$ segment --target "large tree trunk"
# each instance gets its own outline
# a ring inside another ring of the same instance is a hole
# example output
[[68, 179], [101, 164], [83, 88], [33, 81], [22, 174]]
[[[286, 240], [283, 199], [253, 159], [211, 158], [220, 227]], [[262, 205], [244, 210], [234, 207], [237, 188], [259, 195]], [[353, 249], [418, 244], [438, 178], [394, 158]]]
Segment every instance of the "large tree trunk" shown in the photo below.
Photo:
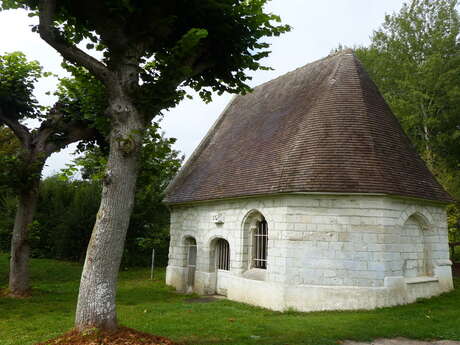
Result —
[[28, 265], [30, 248], [28, 242], [28, 231], [32, 223], [37, 204], [40, 179], [39, 178], [32, 182], [28, 189], [22, 190], [19, 194], [18, 206], [15, 219], [11, 244], [11, 254], [9, 280], [9, 293], [13, 296], [23, 296], [28, 294], [29, 290], [29, 274]]
[[75, 325], [78, 330], [93, 327], [107, 329], [113, 329], [117, 327], [115, 299], [118, 273], [123, 252], [125, 239], [134, 202], [136, 182], [138, 171], [138, 161], [145, 125], [131, 102], [124, 99], [118, 99], [110, 105], [112, 124], [110, 139], [110, 150], [106, 174], [103, 187], [101, 202], [93, 232], [88, 247], [80, 285], [77, 308]]

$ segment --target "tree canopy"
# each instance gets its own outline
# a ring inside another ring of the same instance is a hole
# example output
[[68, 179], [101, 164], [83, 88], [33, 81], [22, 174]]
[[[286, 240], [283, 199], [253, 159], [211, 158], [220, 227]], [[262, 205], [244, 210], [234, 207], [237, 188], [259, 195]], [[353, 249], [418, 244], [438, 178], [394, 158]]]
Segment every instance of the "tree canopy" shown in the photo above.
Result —
[[13, 113], [15, 117], [21, 119], [26, 118], [36, 118], [40, 113], [38, 103], [33, 93], [35, 83], [42, 75], [42, 68], [38, 61], [28, 61], [24, 54], [20, 52], [14, 52], [0, 56], [0, 95], [1, 109], [2, 113]]
[[[213, 0], [151, 1], [127, 0], [75, 1], [3, 0], [2, 9], [25, 8], [40, 16], [40, 26], [33, 28], [69, 61], [85, 67], [100, 80], [109, 82], [110, 74], [123, 59], [132, 58], [141, 83], [129, 85], [149, 119], [160, 111], [173, 106], [185, 96], [184, 88], [188, 86], [197, 91], [208, 102], [211, 97], [211, 91], [237, 93], [249, 91], [247, 70], [257, 70], [265, 67], [259, 61], [269, 54], [269, 44], [260, 40], [266, 37], [277, 36], [289, 30], [288, 25], [275, 25], [281, 20], [277, 15], [265, 13], [263, 9], [267, 0], [248, 0], [217, 1]], [[74, 47], [84, 40], [88, 40], [87, 48], [102, 51], [104, 57], [101, 62]]]
[[440, 164], [448, 164], [452, 167], [458, 166], [460, 157], [460, 114], [457, 110], [460, 105], [460, 50], [458, 38], [460, 31], [459, 15], [456, 9], [457, 0], [414, 0], [409, 4], [405, 4], [399, 13], [385, 16], [385, 21], [381, 28], [373, 33], [371, 45], [367, 48], [358, 49], [357, 54], [363, 62], [401, 122], [404, 128], [433, 171], [437, 173]]
[[[460, 32], [460, 18], [457, 10], [458, 0], [412, 0], [397, 13], [386, 16], [383, 25], [372, 34], [370, 46], [356, 49], [356, 53], [369, 72], [418, 151], [434, 174], [447, 190], [456, 198], [460, 199], [460, 111]], [[449, 208], [449, 228], [452, 233], [460, 231], [458, 205]]]

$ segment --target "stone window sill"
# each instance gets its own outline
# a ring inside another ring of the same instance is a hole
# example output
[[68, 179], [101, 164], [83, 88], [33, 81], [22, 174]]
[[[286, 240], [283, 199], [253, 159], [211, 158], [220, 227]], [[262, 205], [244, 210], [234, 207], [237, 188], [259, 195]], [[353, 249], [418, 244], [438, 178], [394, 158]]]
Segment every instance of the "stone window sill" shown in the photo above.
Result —
[[419, 276], [421, 277], [407, 278], [405, 280], [406, 284], [415, 284], [433, 282], [437, 282], [439, 281], [438, 278], [429, 276]]
[[247, 279], [257, 280], [261, 281], [265, 281], [267, 272], [265, 269], [251, 268], [243, 273], [243, 277]]

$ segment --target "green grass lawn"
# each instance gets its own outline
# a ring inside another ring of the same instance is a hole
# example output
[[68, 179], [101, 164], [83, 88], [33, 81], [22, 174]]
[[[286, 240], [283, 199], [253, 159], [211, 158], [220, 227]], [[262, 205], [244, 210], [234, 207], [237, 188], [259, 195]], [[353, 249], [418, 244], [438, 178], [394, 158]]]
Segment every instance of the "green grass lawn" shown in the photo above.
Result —
[[[191, 297], [178, 294], [164, 285], [164, 270], [156, 270], [156, 280], [150, 282], [148, 269], [135, 269], [121, 272], [118, 295], [118, 316], [121, 324], [143, 331], [167, 337], [184, 344], [193, 345], [225, 344], [244, 345], [256, 344], [263, 345], [334, 344], [343, 339], [369, 340], [381, 337], [403, 337], [423, 339], [445, 339], [460, 340], [460, 289], [439, 297], [404, 306], [370, 311], [348, 312], [280, 313], [224, 300], [208, 303], [190, 303], [186, 300]], [[32, 260], [33, 297], [19, 300], [0, 297], [0, 345], [27, 345], [55, 337], [72, 328], [81, 267], [77, 264], [47, 260]], [[0, 288], [6, 287], [8, 263], [6, 255], [0, 255]], [[460, 279], [455, 282], [460, 286]]]

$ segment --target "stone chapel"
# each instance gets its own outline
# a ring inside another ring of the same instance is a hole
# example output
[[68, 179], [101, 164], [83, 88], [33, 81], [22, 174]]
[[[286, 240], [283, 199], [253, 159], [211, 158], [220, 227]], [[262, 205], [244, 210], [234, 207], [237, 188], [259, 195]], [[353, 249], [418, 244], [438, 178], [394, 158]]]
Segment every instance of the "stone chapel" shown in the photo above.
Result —
[[166, 281], [180, 291], [224, 295], [229, 299], [276, 310], [294, 309], [300, 311], [354, 309], [366, 309], [414, 302], [417, 298], [434, 296], [453, 289], [445, 207], [453, 200], [442, 188], [417, 154], [395, 117], [360, 62], [351, 51], [345, 51], [317, 61], [256, 87], [252, 93], [234, 98], [167, 189], [165, 200], [171, 210], [171, 238]]

